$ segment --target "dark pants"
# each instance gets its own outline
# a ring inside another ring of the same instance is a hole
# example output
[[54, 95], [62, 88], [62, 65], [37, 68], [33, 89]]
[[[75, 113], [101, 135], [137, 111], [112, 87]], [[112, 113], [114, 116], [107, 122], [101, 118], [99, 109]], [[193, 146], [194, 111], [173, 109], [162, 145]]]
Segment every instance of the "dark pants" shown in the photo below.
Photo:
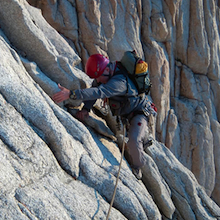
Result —
[[127, 145], [131, 162], [132, 164], [130, 165], [134, 168], [141, 168], [144, 164], [144, 159], [143, 154], [144, 152], [143, 147], [145, 142], [146, 142], [148, 134], [148, 118], [143, 114], [138, 114], [131, 119], [128, 133], [128, 137], [129, 139]]

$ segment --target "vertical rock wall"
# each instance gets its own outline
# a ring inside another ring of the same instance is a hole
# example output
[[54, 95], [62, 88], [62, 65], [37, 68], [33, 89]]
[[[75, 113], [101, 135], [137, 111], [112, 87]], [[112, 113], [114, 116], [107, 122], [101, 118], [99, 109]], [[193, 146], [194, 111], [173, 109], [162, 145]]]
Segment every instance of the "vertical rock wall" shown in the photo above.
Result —
[[[113, 60], [120, 59], [124, 51], [134, 49], [142, 56], [144, 56], [150, 67], [150, 74], [153, 85], [151, 92], [151, 96], [158, 108], [158, 115], [156, 125], [157, 139], [166, 144], [175, 154], [177, 158], [195, 174], [200, 184], [204, 186], [210, 196], [220, 176], [218, 171], [220, 165], [217, 159], [220, 155], [216, 153], [219, 143], [219, 135], [215, 130], [212, 124], [219, 125], [219, 104], [217, 92], [219, 88], [219, 7], [216, 1], [201, 0], [169, 1], [154, 0], [120, 1], [96, 1], [86, 2], [81, 0], [71, 1], [50, 1], [44, 0], [37, 4], [47, 21], [66, 37], [71, 39], [78, 53], [82, 58], [84, 65], [88, 55], [95, 53], [102, 53], [109, 56]], [[220, 202], [218, 198], [213, 194], [216, 201]], [[78, 29], [78, 35], [74, 34]]]
[[[206, 189], [210, 196], [219, 179], [219, 163], [217, 159], [220, 155], [216, 152], [219, 147], [219, 135], [215, 128], [219, 123], [219, 99], [218, 95], [219, 85], [219, 9], [218, 2], [211, 0], [188, 0], [182, 1], [178, 0], [172, 1], [168, 0], [106, 1], [92, 1], [88, 3], [82, 0], [70, 1], [53, 1], [41, 0], [40, 2], [32, 0], [32, 4], [40, 8], [44, 16], [50, 24], [66, 37], [71, 39], [84, 64], [88, 56], [93, 53], [102, 53], [109, 56], [113, 60], [120, 59], [125, 50], [134, 49], [138, 51], [140, 55], [144, 57], [149, 64], [152, 83], [151, 96], [158, 108], [158, 115], [156, 125], [157, 139], [166, 144], [183, 164], [193, 171], [199, 181]], [[216, 201], [220, 202], [215, 192], [212, 196]], [[78, 36], [72, 37], [78, 30]], [[216, 192], [220, 190], [215, 188]], [[67, 3], [69, 6], [67, 11]]]
[[[111, 219], [202, 219], [219, 219], [220, 209], [209, 197], [210, 195], [219, 205], [220, 179], [219, 145], [220, 141], [219, 108], [219, 72], [218, 57], [219, 9], [216, 1], [194, 0], [175, 1], [165, 0], [122, 1], [45, 0], [20, 0], [0, 0], [0, 122], [0, 165], [1, 169], [0, 188], [0, 219], [104, 219], [111, 200], [120, 158], [120, 153], [112, 133], [103, 120], [91, 114], [86, 126], [65, 111], [64, 103], [58, 106], [49, 98], [57, 89], [58, 82], [70, 89], [83, 88], [92, 82], [82, 71], [89, 54], [98, 52], [107, 55], [113, 60], [120, 59], [124, 51], [134, 49], [149, 63], [150, 75], [153, 85], [150, 95], [158, 108], [158, 114], [155, 126], [156, 130], [156, 140], [151, 147], [147, 148], [145, 156], [147, 163], [143, 170], [143, 181], [137, 181], [133, 175], [127, 162], [124, 158], [116, 196], [111, 215]], [[70, 103], [77, 106], [81, 104], [79, 101]]]

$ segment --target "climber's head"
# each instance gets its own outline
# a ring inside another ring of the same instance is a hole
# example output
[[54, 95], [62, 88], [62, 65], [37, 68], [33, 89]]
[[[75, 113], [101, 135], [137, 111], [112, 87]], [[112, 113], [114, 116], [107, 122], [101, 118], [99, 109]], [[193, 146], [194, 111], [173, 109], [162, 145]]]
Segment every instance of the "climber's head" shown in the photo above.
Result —
[[92, 54], [87, 61], [85, 68], [86, 74], [91, 78], [97, 79], [98, 78], [102, 75], [106, 68], [109, 63], [109, 59], [106, 57], [100, 54]]

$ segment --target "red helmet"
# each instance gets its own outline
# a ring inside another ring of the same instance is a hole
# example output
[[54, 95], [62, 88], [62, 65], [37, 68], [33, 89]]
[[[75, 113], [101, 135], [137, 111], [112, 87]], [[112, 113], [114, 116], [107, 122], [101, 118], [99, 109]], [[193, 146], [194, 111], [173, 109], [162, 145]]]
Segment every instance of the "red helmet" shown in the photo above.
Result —
[[100, 54], [92, 54], [87, 61], [85, 68], [86, 74], [91, 78], [97, 78], [102, 75], [106, 67], [109, 63], [109, 59], [106, 57]]

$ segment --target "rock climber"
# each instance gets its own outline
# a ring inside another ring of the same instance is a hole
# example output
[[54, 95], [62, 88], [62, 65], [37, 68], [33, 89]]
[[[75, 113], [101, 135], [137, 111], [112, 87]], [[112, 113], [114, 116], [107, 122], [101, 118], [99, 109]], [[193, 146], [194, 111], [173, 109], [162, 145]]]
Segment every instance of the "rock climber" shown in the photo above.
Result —
[[[128, 119], [130, 123], [128, 134], [128, 139], [127, 146], [129, 155], [131, 159], [131, 166], [133, 174], [135, 175], [137, 179], [142, 179], [142, 173], [141, 169], [145, 163], [143, 155], [144, 150], [143, 150], [146, 132], [148, 128], [149, 116], [151, 114], [156, 115], [155, 108], [151, 105], [152, 103], [147, 99], [146, 95], [139, 96], [136, 88], [133, 82], [123, 74], [120, 74], [122, 67], [119, 61], [112, 62], [106, 57], [100, 54], [93, 54], [88, 59], [85, 67], [85, 71], [88, 76], [94, 80], [91, 88], [79, 89], [72, 91], [58, 84], [61, 91], [54, 94], [52, 98], [54, 101], [58, 103], [68, 99], [78, 100], [82, 100], [84, 103], [82, 110], [77, 113], [77, 117], [83, 122], [89, 115], [89, 113], [97, 99], [103, 99], [108, 98], [112, 112], [115, 114]], [[145, 65], [141, 63], [137, 65]], [[144, 66], [140, 69], [146, 68]]]

